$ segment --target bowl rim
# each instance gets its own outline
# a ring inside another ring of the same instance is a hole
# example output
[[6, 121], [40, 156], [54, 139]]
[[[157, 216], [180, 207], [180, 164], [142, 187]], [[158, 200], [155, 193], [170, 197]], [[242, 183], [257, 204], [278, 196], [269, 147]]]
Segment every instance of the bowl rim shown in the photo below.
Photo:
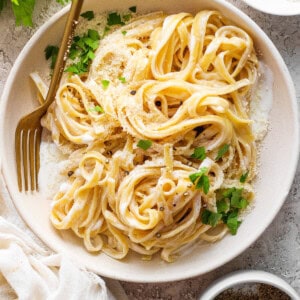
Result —
[[292, 16], [299, 15], [300, 13], [300, 2], [298, 5], [296, 10], [294, 6], [292, 9], [283, 9], [285, 10], [279, 9], [275, 9], [275, 11], [272, 5], [271, 5], [266, 1], [262, 1], [261, 4], [258, 4], [257, 1], [249, 0], [243, 0], [246, 4], [257, 10], [268, 14], [280, 16]]
[[[204, 274], [209, 272], [227, 263], [242, 253], [258, 239], [274, 219], [285, 201], [293, 181], [296, 170], [299, 153], [299, 125], [295, 129], [296, 134], [295, 147], [294, 156], [290, 158], [293, 162], [293, 168], [289, 173], [290, 176], [286, 179], [288, 189], [284, 193], [285, 196], [278, 200], [272, 214], [265, 224], [265, 226], [260, 229], [258, 234], [249, 239], [236, 251], [227, 255], [225, 259], [212, 261], [211, 266], [204, 271], [199, 272], [196, 268], [180, 274], [171, 273], [168, 278], [153, 278], [148, 276], [147, 278], [141, 277], [137, 274], [131, 278], [110, 272], [101, 270], [101, 275], [120, 280], [139, 282], [163, 282], [180, 280]], [[12, 84], [14, 81], [14, 75], [18, 69], [19, 65], [30, 51], [32, 45], [39, 39], [40, 35], [46, 32], [50, 27], [67, 13], [70, 5], [68, 5], [56, 13], [37, 30], [24, 47], [17, 58], [10, 72], [2, 93], [0, 104], [0, 136], [4, 135], [3, 131], [5, 118], [4, 114]], [[228, 9], [232, 13], [244, 19], [247, 26], [248, 26], [263, 38], [268, 47], [270, 47], [272, 52], [280, 67], [285, 74], [287, 88], [291, 96], [291, 106], [293, 110], [295, 119], [299, 120], [297, 106], [295, 89], [291, 77], [282, 57], [270, 39], [256, 23], [241, 10], [236, 7], [232, 4], [221, 0], [214, 0], [213, 2]], [[57, 252], [63, 251], [62, 248], [41, 235], [41, 230], [34, 227], [34, 221], [29, 219], [19, 207], [13, 197], [13, 192], [9, 187], [5, 172], [3, 172], [3, 165], [2, 163], [1, 171], [11, 199], [19, 214], [25, 222], [38, 237], [51, 249]], [[3, 157], [4, 148], [3, 143], [0, 146], [0, 157]], [[97, 268], [90, 268], [90, 270], [99, 273]]]
[[257, 270], [240, 270], [242, 271], [237, 271], [227, 274], [210, 284], [208, 288], [203, 292], [199, 298], [199, 300], [212, 300], [224, 291], [228, 289], [236, 286], [241, 284], [254, 283], [260, 283], [267, 284], [271, 286], [279, 289], [284, 292], [294, 300], [300, 300], [300, 297], [291, 285], [290, 285], [280, 277], [271, 273], [265, 271]]

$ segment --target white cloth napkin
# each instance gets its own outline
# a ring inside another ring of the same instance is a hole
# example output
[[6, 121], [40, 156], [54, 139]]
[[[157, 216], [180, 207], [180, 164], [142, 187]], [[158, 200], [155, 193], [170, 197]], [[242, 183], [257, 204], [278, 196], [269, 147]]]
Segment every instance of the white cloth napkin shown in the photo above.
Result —
[[[32, 300], [95, 300], [106, 299], [110, 300], [121, 299], [128, 299], [119, 282], [113, 280], [105, 279], [105, 281], [95, 274], [79, 268], [65, 256], [61, 254], [55, 254], [48, 250], [26, 226], [18, 215], [10, 199], [1, 176], [0, 181], [0, 243], [0, 299], [11, 300], [9, 299]], [[110, 289], [106, 288], [106, 282]]]

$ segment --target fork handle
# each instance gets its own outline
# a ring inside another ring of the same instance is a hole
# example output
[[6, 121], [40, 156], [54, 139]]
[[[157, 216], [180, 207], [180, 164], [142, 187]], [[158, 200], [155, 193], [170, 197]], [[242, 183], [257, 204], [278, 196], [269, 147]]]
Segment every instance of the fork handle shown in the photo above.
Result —
[[53, 73], [48, 92], [45, 102], [45, 112], [50, 104], [54, 101], [55, 97], [62, 75], [64, 71], [66, 61], [68, 54], [69, 49], [71, 45], [74, 31], [78, 22], [78, 19], [80, 15], [81, 9], [84, 0], [72, 0], [71, 7], [67, 19], [65, 27], [61, 44], [59, 50]]

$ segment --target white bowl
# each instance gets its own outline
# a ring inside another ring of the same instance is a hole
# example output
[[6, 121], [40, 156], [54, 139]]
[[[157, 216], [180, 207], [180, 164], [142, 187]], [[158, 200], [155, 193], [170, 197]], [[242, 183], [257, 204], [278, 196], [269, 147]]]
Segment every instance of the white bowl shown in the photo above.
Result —
[[271, 69], [274, 75], [274, 81], [273, 90], [274, 94], [273, 105], [270, 115], [270, 129], [265, 139], [261, 152], [259, 178], [255, 185], [257, 195], [255, 207], [242, 223], [236, 236], [227, 236], [222, 240], [212, 245], [196, 247], [172, 264], [162, 262], [158, 256], [151, 261], [143, 261], [133, 254], [121, 261], [114, 260], [104, 254], [96, 255], [89, 254], [78, 240], [69, 232], [57, 232], [49, 222], [50, 201], [45, 199], [44, 195], [37, 193], [19, 193], [17, 186], [16, 166], [14, 152], [14, 132], [19, 119], [25, 114], [31, 111], [36, 104], [35, 100], [36, 90], [30, 85], [29, 72], [47, 70], [48, 64], [44, 58], [44, 48], [49, 44], [58, 44], [63, 30], [65, 15], [68, 8], [63, 9], [41, 27], [23, 49], [15, 63], [6, 84], [1, 102], [0, 135], [2, 142], [0, 146], [1, 156], [3, 160], [2, 169], [8, 190], [19, 213], [30, 227], [49, 247], [58, 252], [64, 251], [79, 264], [101, 275], [126, 281], [145, 282], [162, 282], [183, 279], [206, 273], [220, 266], [240, 254], [256, 240], [272, 221], [282, 206], [290, 188], [295, 173], [299, 150], [299, 139], [297, 110], [295, 94], [292, 81], [286, 66], [277, 50], [265, 33], [246, 15], [235, 7], [223, 0], [184, 0], [155, 0], [151, 1], [137, 0], [113, 0], [107, 1], [92, 0], [84, 2], [83, 11], [92, 9], [98, 11], [125, 9], [136, 4], [139, 12], [162, 10], [171, 13], [183, 11], [196, 12], [205, 8], [216, 9], [249, 32], [254, 39], [256, 47], [261, 54], [264, 61]]
[[289, 16], [290, 15], [299, 15], [300, 13], [300, 1], [298, 0], [274, 0], [270, 1], [262, 0], [242, 0], [245, 2], [250, 6], [254, 8], [263, 12], [275, 15]]
[[300, 300], [300, 297], [294, 289], [286, 282], [281, 278], [273, 274], [263, 271], [251, 270], [246, 271], [239, 271], [228, 274], [217, 280], [211, 284], [199, 298], [199, 300], [212, 300], [224, 291], [228, 289], [236, 286], [242, 284], [260, 283], [267, 284], [280, 290], [284, 292], [289, 296], [290, 296], [292, 300]]

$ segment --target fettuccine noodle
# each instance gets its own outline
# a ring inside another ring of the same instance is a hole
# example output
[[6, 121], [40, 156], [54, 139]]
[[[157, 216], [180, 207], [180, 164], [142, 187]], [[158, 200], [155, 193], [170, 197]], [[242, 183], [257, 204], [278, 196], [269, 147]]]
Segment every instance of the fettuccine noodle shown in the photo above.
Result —
[[[83, 76], [66, 76], [57, 93], [56, 99], [41, 122], [50, 131], [53, 140], [63, 152], [69, 154], [68, 182], [54, 197], [50, 218], [54, 227], [61, 230], [70, 229], [82, 239], [87, 250], [93, 252], [103, 252], [117, 259], [125, 258], [130, 249], [146, 259], [159, 252], [163, 260], [171, 262], [183, 248], [198, 240], [214, 242], [224, 237], [228, 229], [221, 220], [212, 231], [212, 225], [202, 223], [201, 214], [205, 208], [216, 212], [217, 191], [234, 187], [243, 187], [243, 192], [250, 200], [254, 197], [251, 182], [255, 175], [256, 149], [248, 112], [250, 89], [256, 80], [258, 62], [251, 37], [242, 29], [233, 25], [218, 12], [205, 10], [194, 16], [188, 13], [166, 15], [160, 12], [135, 17], [127, 24], [114, 30], [102, 39], [88, 73]], [[190, 175], [205, 170], [210, 190], [206, 191], [192, 182]], [[205, 149], [206, 156], [203, 160], [192, 157], [196, 148]], [[137, 146], [140, 140], [151, 144], [147, 150]], [[218, 153], [224, 144], [229, 150], [217, 159]], [[240, 177], [247, 172], [246, 183], [240, 183]], [[108, 86], [103, 86], [104, 79]]]

